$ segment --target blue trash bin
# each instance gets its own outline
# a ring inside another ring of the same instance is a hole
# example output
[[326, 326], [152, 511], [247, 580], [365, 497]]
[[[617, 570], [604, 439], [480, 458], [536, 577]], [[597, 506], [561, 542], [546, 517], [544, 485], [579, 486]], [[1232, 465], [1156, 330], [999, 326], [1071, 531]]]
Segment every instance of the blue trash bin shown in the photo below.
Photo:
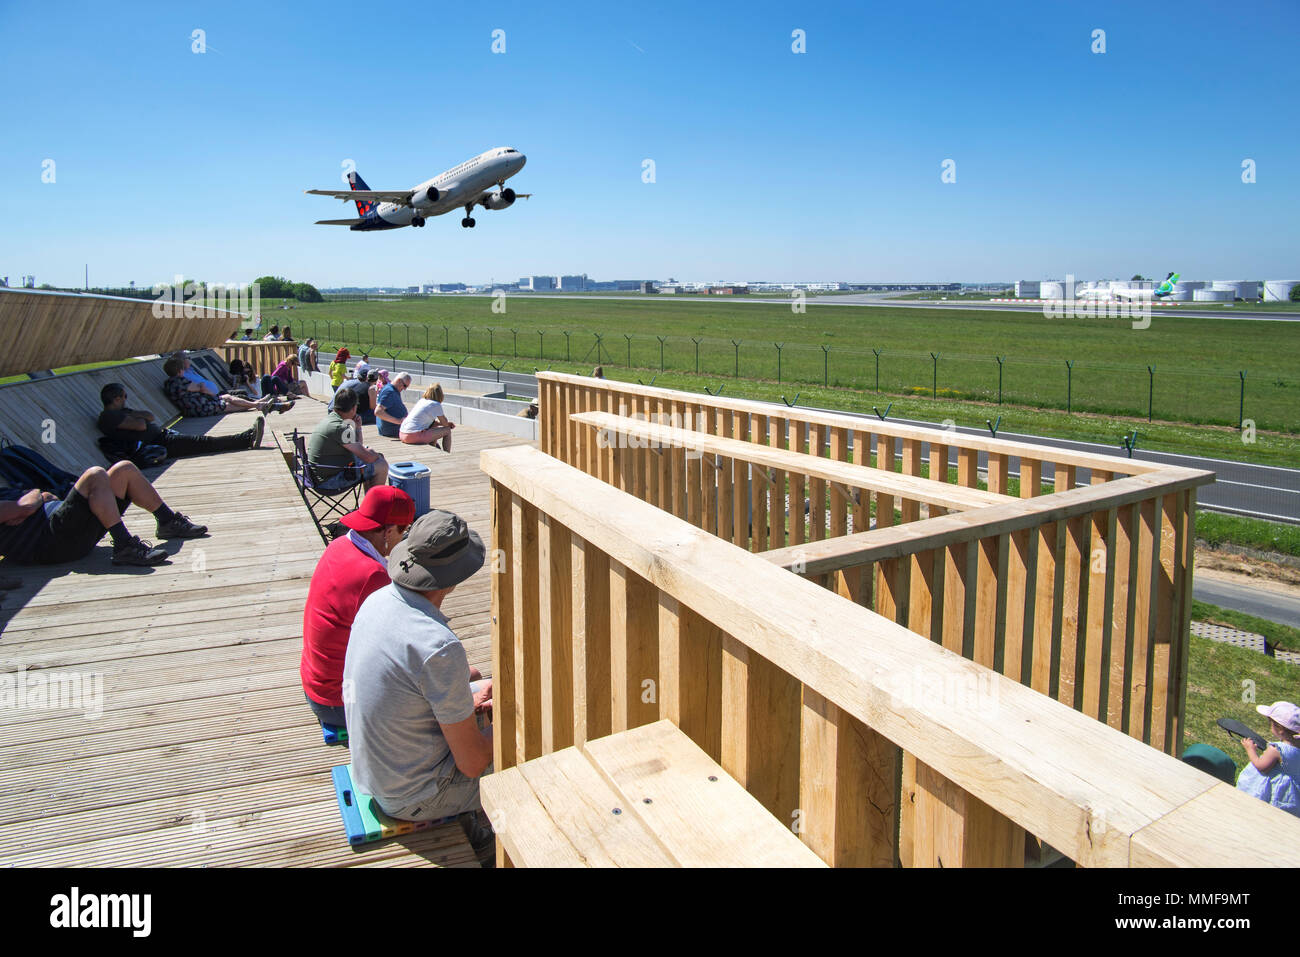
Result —
[[417, 518], [430, 511], [430, 468], [418, 462], [389, 463], [389, 484], [407, 493], [415, 501], [415, 514]]

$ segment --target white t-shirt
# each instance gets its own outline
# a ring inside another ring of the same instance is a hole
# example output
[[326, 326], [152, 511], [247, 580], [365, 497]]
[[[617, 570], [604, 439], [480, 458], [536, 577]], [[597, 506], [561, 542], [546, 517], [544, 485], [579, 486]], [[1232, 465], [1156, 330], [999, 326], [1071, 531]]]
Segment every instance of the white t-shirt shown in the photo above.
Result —
[[399, 432], [410, 433], [422, 432], [432, 427], [438, 418], [445, 415], [443, 407], [437, 400], [421, 398], [416, 403], [402, 423]]

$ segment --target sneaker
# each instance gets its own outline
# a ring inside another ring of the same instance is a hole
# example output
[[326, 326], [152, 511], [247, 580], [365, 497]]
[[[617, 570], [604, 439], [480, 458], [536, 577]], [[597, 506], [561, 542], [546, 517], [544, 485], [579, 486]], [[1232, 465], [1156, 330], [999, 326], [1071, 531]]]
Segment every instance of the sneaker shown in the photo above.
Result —
[[121, 546], [114, 546], [112, 557], [112, 563], [116, 565], [151, 566], [159, 564], [168, 559], [168, 554], [164, 549], [153, 546], [152, 544], [137, 537], [133, 537], [129, 542]]
[[157, 532], [158, 537], [165, 539], [182, 539], [202, 537], [207, 534], [207, 527], [193, 524], [184, 514], [174, 513], [172, 518], [166, 523], [158, 523]]
[[256, 449], [260, 448], [265, 428], [265, 420], [264, 416], [259, 414], [254, 427], [248, 431], [250, 439], [250, 449]]

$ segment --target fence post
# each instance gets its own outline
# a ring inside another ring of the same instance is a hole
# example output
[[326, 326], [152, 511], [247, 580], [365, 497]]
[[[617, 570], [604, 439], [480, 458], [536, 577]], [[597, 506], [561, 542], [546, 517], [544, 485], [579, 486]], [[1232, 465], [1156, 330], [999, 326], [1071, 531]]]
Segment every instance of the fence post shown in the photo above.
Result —
[[932, 399], [937, 399], [937, 361], [940, 355], [932, 352], [930, 354], [933, 361], [932, 397]]
[[566, 340], [566, 356], [565, 361], [570, 362], [570, 338], [571, 332], [566, 330], [563, 334]]
[[495, 357], [494, 348], [494, 327], [487, 327], [489, 334], [489, 349], [490, 357]]
[[421, 373], [422, 379], [426, 374], [426, 370], [425, 363], [427, 356], [417, 354], [415, 357], [421, 364]]
[[782, 376], [782, 351], [784, 343], [773, 343], [773, 344], [777, 351], [778, 355], [778, 384], [780, 384]]
[[499, 367], [495, 363], [490, 361], [489, 364], [497, 373], [496, 381], [500, 384], [500, 372], [506, 367], [507, 363], [503, 363]]
[[1148, 365], [1149, 377], [1149, 392], [1148, 415], [1148, 420], [1150, 423], [1153, 419], [1153, 401], [1154, 375], [1155, 365]]
[[518, 330], [512, 328], [511, 330], [513, 338], [513, 357], [516, 358], [518, 357], [517, 348], [517, 340]]
[[539, 342], [539, 360], [544, 359], [544, 330], [538, 330]]
[[828, 361], [830, 346], [824, 344], [820, 344], [824, 354], [824, 386], [828, 388]]
[[449, 353], [449, 327], [444, 325], [443, 327], [445, 335], [444, 350]]
[[665, 367], [664, 356], [664, 345], [666, 338], [665, 336], [657, 336], [660, 344], [661, 368], [661, 373], [663, 372]]
[[467, 354], [471, 352], [470, 342], [471, 330], [471, 326], [466, 326], [462, 328], [464, 328], [466, 332], [466, 350]]
[[1244, 422], [1244, 398], [1246, 374], [1245, 370], [1239, 371], [1240, 381], [1239, 426], [1240, 430]]
[[735, 349], [735, 356], [734, 377], [738, 378], [738, 354], [739, 346], [743, 340], [733, 340], [731, 341]]
[[631, 366], [631, 361], [630, 350], [632, 337], [628, 334], [624, 334], [627, 344], [627, 358], [626, 365], [629, 369]]
[[875, 391], [880, 392], [879, 380], [880, 360], [881, 350], [873, 348], [872, 350], [875, 355]]
[[1064, 360], [1067, 367], [1067, 414], [1072, 414], [1072, 368], [1074, 364], [1072, 360]]
[[425, 324], [424, 328], [425, 342], [425, 351], [428, 352], [429, 350], [429, 326]]
[[998, 405], [1002, 405], [1003, 387], [1003, 363], [1005, 357], [999, 356], [994, 356], [998, 363]]
[[691, 337], [695, 345], [695, 372], [698, 376], [699, 370], [699, 346], [702, 338]]

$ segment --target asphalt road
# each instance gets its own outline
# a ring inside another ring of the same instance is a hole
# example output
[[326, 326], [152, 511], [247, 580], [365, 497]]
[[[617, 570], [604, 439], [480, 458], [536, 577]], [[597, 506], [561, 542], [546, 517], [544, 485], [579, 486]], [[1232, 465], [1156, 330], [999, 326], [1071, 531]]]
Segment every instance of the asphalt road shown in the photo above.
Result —
[[1194, 579], [1193, 594], [1195, 599], [1290, 626], [1300, 628], [1300, 597], [1276, 591], [1260, 586], [1240, 584], [1198, 576]]

